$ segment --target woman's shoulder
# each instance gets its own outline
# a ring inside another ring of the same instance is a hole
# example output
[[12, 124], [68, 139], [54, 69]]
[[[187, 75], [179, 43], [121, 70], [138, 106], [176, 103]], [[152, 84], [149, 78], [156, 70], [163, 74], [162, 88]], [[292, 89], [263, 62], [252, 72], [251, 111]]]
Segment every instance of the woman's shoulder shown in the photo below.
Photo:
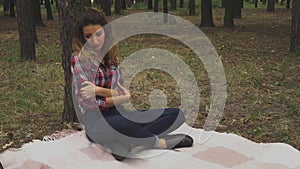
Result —
[[74, 52], [71, 57], [71, 61], [72, 63], [76, 63], [78, 60], [78, 58], [79, 52]]

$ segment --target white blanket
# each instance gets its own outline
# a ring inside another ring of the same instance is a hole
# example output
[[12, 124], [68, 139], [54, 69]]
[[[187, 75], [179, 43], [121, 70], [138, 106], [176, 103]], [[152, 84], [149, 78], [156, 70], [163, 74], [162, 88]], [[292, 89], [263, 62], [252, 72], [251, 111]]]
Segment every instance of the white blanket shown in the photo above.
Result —
[[135, 156], [139, 158], [128, 158], [121, 162], [115, 160], [109, 152], [105, 151], [97, 145], [91, 143], [86, 139], [84, 131], [76, 132], [59, 139], [51, 141], [46, 141], [36, 140], [30, 143], [24, 145], [19, 149], [10, 149], [5, 151], [0, 154], [0, 161], [5, 169], [107, 169], [192, 169], [196, 168], [203, 169], [227, 169], [231, 168], [238, 169], [300, 169], [300, 151], [287, 144], [279, 143], [256, 143], [239, 136], [232, 134], [213, 132], [208, 132], [201, 129], [192, 128], [185, 124], [173, 133], [187, 133], [194, 137], [195, 143], [192, 148], [183, 148], [178, 151], [166, 150], [147, 150], [140, 152]]

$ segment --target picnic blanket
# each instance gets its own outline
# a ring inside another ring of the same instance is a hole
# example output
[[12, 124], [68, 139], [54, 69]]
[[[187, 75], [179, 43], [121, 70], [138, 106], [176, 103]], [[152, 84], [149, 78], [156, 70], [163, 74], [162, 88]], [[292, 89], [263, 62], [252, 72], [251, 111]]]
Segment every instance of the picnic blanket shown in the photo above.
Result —
[[145, 150], [136, 154], [135, 158], [128, 158], [121, 162], [114, 159], [112, 155], [99, 146], [90, 142], [86, 139], [84, 131], [77, 131], [69, 134], [61, 138], [48, 141], [36, 140], [30, 143], [25, 144], [19, 149], [10, 149], [5, 151], [0, 154], [0, 161], [5, 169], [97, 169], [159, 169], [192, 169], [196, 168], [205, 169], [227, 169], [231, 168], [236, 169], [300, 169], [300, 151], [287, 144], [281, 143], [256, 143], [234, 134], [226, 133], [221, 133], [213, 131], [207, 131], [190, 127], [185, 124], [178, 129], [173, 133], [188, 133], [195, 139], [194, 147], [177, 149], [180, 151], [166, 150]]

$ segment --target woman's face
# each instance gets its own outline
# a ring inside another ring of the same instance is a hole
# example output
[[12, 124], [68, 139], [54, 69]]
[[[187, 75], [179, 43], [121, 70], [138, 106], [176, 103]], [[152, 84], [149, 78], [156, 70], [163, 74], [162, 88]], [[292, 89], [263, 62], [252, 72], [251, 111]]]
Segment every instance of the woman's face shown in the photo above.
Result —
[[93, 48], [93, 49], [98, 51], [99, 50], [103, 47], [105, 38], [105, 34], [102, 26], [100, 25], [90, 25], [83, 27], [83, 33], [84, 39], [85, 39], [88, 46]]

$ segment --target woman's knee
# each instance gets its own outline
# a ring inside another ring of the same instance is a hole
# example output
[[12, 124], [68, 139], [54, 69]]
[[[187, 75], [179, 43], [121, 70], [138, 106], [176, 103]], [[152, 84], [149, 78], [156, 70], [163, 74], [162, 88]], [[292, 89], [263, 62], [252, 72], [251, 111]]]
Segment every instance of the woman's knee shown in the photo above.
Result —
[[185, 121], [185, 114], [181, 109], [177, 108], [168, 108], [168, 110], [167, 110], [169, 115], [176, 117], [176, 121], [181, 122], [179, 123], [184, 123]]

